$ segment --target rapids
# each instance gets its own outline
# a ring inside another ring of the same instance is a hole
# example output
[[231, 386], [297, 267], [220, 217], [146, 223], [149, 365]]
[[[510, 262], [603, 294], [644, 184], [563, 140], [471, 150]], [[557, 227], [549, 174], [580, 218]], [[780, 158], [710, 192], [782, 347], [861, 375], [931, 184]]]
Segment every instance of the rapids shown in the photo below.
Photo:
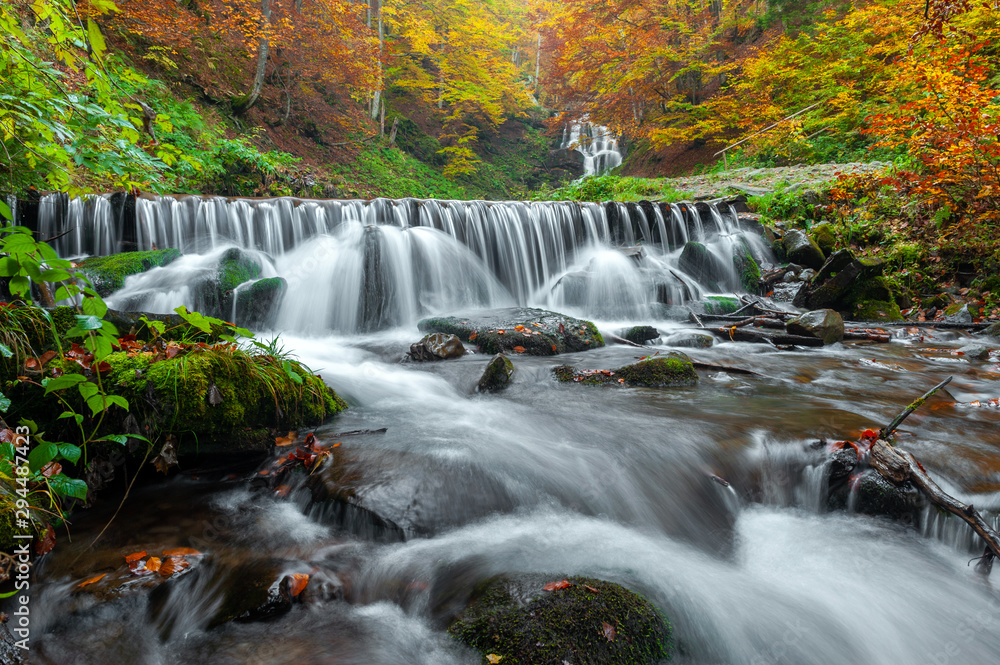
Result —
[[[157, 237], [192, 250], [188, 272], [225, 246], [253, 247], [274, 259], [269, 268], [293, 285], [270, 331], [352, 404], [341, 417], [316, 431], [320, 439], [337, 440], [337, 432], [386, 428], [386, 432], [344, 437], [341, 451], [372, 472], [360, 480], [359, 497], [374, 510], [393, 515], [405, 539], [364, 531], [348, 521], [311, 511], [301, 495], [283, 499], [249, 491], [246, 481], [255, 469], [194, 469], [135, 493], [93, 548], [89, 546], [117, 508], [114, 500], [73, 518], [73, 539], [42, 560], [32, 598], [34, 663], [103, 665], [479, 663], [480, 657], [449, 639], [441, 606], [491, 574], [510, 571], [589, 575], [618, 582], [644, 594], [672, 618], [678, 650], [672, 662], [698, 664], [979, 664], [996, 662], [1000, 647], [1000, 599], [965, 563], [982, 550], [965, 527], [929, 511], [918, 530], [889, 520], [825, 509], [824, 456], [812, 443], [854, 437], [864, 428], [885, 425], [901, 407], [946, 376], [955, 375], [946, 395], [931, 401], [904, 423], [899, 437], [949, 492], [983, 510], [1000, 510], [1000, 408], [971, 405], [1000, 396], [1000, 354], [980, 364], [953, 353], [969, 339], [964, 333], [897, 330], [890, 344], [848, 343], [790, 353], [752, 344], [720, 343], [708, 349], [685, 349], [696, 361], [745, 367], [761, 376], [703, 372], [698, 386], [664, 390], [600, 388], [555, 383], [550, 370], [558, 363], [605, 369], [625, 364], [648, 352], [618, 345], [557, 357], [515, 357], [514, 383], [503, 393], [486, 396], [472, 390], [489, 357], [477, 354], [438, 363], [399, 363], [409, 344], [421, 337], [414, 323], [422, 311], [510, 302], [543, 304], [588, 316], [606, 333], [631, 324], [655, 324], [665, 336], [686, 326], [657, 316], [654, 277], [676, 269], [670, 232], [699, 233], [696, 226], [671, 227], [665, 216], [628, 226], [630, 245], [663, 223], [639, 264], [614, 249], [626, 227], [608, 221], [605, 207], [579, 206], [571, 225], [557, 203], [489, 211], [494, 206], [435, 202], [439, 222], [407, 226], [396, 216], [411, 204], [338, 204], [357, 218], [319, 221], [326, 204], [160, 200], [146, 210], [184, 205], [225, 211], [205, 233], [189, 232], [177, 218], [154, 229]], [[328, 593], [271, 622], [207, 625], [224, 598], [229, 568], [258, 560], [288, 572], [308, 572]], [[122, 553], [189, 545], [206, 552], [205, 564], [150, 593], [126, 593], [98, 602], [73, 586], [104, 566], [120, 565]], [[372, 327], [351, 316], [364, 293], [365, 242], [392, 258], [381, 292], [397, 308]], [[134, 296], [146, 307], [179, 305], [184, 272], [166, 267], [129, 280], [114, 302]], [[722, 251], [736, 232], [724, 213], [701, 220], [702, 237]], [[555, 288], [559, 279], [585, 268], [596, 274], [582, 297], [571, 302]], [[250, 223], [285, 206], [301, 226]], [[380, 205], [386, 224], [362, 223]], [[469, 210], [486, 210], [490, 221], [477, 225]], [[533, 208], [542, 224], [516, 216]], [[581, 227], [594, 234], [561, 242]]]

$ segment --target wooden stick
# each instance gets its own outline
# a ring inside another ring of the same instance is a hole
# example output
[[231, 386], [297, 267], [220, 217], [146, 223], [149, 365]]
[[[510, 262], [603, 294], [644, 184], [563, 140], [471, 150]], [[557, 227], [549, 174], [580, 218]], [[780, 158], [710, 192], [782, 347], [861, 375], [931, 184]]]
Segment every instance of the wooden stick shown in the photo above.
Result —
[[639, 344], [623, 338], [613, 334], [605, 334], [604, 337], [610, 340], [615, 343], [639, 348], [649, 348], [645, 345]]
[[692, 366], [697, 369], [721, 371], [727, 373], [756, 376], [761, 376], [760, 374], [746, 369], [700, 362], [696, 361], [692, 361]]
[[936, 392], [952, 381], [953, 377], [949, 377], [940, 383], [909, 405], [886, 427], [879, 431], [879, 438], [888, 440], [891, 435], [906, 418]]

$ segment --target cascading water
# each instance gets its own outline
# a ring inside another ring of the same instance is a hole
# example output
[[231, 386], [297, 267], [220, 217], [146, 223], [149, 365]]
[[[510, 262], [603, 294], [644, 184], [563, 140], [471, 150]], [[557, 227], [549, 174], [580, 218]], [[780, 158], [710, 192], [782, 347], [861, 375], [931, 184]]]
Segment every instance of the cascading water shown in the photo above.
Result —
[[584, 176], [599, 175], [622, 164], [623, 156], [619, 149], [617, 139], [608, 128], [584, 120], [579, 122], [575, 122], [566, 127], [563, 133], [562, 148], [577, 150], [584, 158]]
[[771, 253], [759, 236], [741, 230], [733, 210], [706, 204], [438, 201], [432, 200], [313, 201], [287, 198], [255, 200], [212, 197], [144, 197], [137, 200], [134, 227], [125, 229], [104, 196], [79, 199], [51, 196], [42, 201], [39, 227], [53, 237], [70, 227], [74, 233], [59, 239], [56, 249], [65, 256], [107, 253], [131, 241], [138, 249], [178, 248], [186, 259], [127, 281], [125, 288], [111, 299], [116, 308], [167, 313], [178, 306], [199, 307], [191, 271], [206, 278], [227, 247], [265, 254], [260, 263], [270, 266], [260, 277], [278, 276], [290, 283], [278, 316], [298, 330], [374, 330], [406, 324], [429, 314], [470, 307], [494, 307], [514, 304], [550, 307], [589, 317], [614, 318], [663, 318], [662, 305], [677, 305], [711, 290], [678, 268], [679, 255], [688, 239], [703, 242], [725, 272], [717, 281], [731, 290], [740, 290], [732, 258], [745, 247], [759, 260], [768, 261]]

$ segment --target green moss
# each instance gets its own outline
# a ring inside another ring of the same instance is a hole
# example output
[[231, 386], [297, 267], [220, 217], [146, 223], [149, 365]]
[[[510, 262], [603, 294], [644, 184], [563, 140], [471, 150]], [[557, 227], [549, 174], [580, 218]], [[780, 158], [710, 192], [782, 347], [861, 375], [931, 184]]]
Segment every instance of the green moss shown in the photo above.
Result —
[[836, 237], [833, 231], [832, 225], [828, 223], [822, 223], [816, 225], [810, 230], [809, 234], [827, 257], [836, 249]]
[[[730, 314], [740, 309], [744, 304], [737, 298], [729, 296], [708, 296], [703, 301], [705, 313], [709, 314], [722, 315]], [[759, 270], [758, 272], [758, 280], [759, 278]]]
[[698, 378], [690, 360], [681, 354], [673, 354], [666, 357], [654, 357], [617, 369], [615, 373], [616, 378], [624, 379], [626, 384], [634, 386], [659, 387], [691, 385], [697, 382]]
[[129, 252], [125, 252], [103, 257], [91, 257], [83, 261], [80, 265], [80, 270], [89, 278], [95, 289], [101, 296], [107, 296], [116, 291], [121, 289], [127, 276], [141, 273], [156, 267], [167, 265], [181, 256], [177, 249], [170, 248], [161, 250]]
[[[616, 584], [587, 577], [568, 577], [573, 586], [552, 591], [542, 590], [546, 580], [538, 576], [525, 576], [517, 580], [503, 577], [488, 580], [477, 589], [472, 603], [449, 628], [450, 634], [481, 653], [486, 664], [488, 655], [495, 654], [504, 665], [560, 665], [565, 662], [581, 665], [635, 665], [656, 663], [670, 656], [672, 647], [671, 626], [661, 612], [644, 598]], [[608, 639], [609, 629], [613, 629], [613, 639]]]
[[477, 390], [481, 392], [488, 392], [502, 390], [508, 386], [514, 370], [513, 362], [503, 354], [497, 354], [489, 363], [477, 386]]
[[898, 305], [893, 301], [883, 301], [871, 300], [858, 303], [850, 314], [852, 319], [859, 321], [899, 321], [904, 319]]
[[153, 363], [149, 354], [112, 353], [107, 359], [111, 367], [107, 382], [132, 405], [131, 413], [154, 432], [175, 434], [179, 437], [181, 453], [237, 450], [258, 447], [269, 438], [268, 431], [277, 428], [284, 430], [317, 425], [346, 408], [346, 403], [319, 379], [294, 362], [289, 365], [303, 380], [302, 384], [295, 383], [278, 362], [268, 356], [251, 356], [239, 351], [225, 351], [208, 349]]
[[[877, 276], [866, 279], [861, 278], [856, 283], [847, 293], [844, 298], [845, 307], [842, 312], [848, 319], [867, 321], [897, 321], [903, 319], [900, 309], [895, 299], [891, 282], [885, 276]], [[875, 266], [881, 265], [876, 262]]]
[[749, 293], [758, 293], [760, 290], [761, 278], [761, 274], [759, 266], [752, 254], [749, 246], [746, 240], [741, 238], [739, 242], [734, 249], [733, 260], [733, 264], [740, 281], [740, 286]]
[[13, 550], [15, 543], [13, 525], [13, 502], [10, 507], [3, 505], [4, 510], [0, 511], [0, 551], [9, 553]]

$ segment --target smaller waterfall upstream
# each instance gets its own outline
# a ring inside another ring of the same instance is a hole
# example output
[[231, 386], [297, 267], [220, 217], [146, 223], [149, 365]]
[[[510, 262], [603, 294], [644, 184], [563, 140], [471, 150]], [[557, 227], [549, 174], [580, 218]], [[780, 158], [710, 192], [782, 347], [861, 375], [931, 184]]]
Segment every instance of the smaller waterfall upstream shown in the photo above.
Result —
[[564, 129], [562, 145], [562, 149], [574, 149], [582, 154], [584, 158], [584, 176], [599, 175], [622, 164], [623, 156], [619, 149], [617, 138], [605, 127], [585, 121], [573, 123]]
[[[180, 305], [198, 309], [200, 286], [233, 247], [261, 266], [260, 278], [281, 277], [287, 286], [274, 319], [294, 330], [317, 332], [371, 330], [410, 324], [422, 316], [458, 309], [531, 304], [601, 320], [666, 319], [669, 308], [714, 292], [742, 291], [733, 258], [747, 252], [759, 262], [771, 262], [770, 250], [758, 234], [744, 230], [733, 208], [709, 203], [652, 203], [500, 202], [399, 199], [352, 200], [254, 199], [190, 196], [142, 197], [134, 200], [134, 216], [128, 219], [111, 196], [93, 196], [74, 199], [52, 194], [40, 202], [38, 228], [64, 257], [111, 254], [119, 251], [178, 248], [185, 259], [130, 279], [110, 300], [115, 308], [166, 313]], [[682, 261], [683, 249], [693, 240], [715, 257], [712, 279]]]

